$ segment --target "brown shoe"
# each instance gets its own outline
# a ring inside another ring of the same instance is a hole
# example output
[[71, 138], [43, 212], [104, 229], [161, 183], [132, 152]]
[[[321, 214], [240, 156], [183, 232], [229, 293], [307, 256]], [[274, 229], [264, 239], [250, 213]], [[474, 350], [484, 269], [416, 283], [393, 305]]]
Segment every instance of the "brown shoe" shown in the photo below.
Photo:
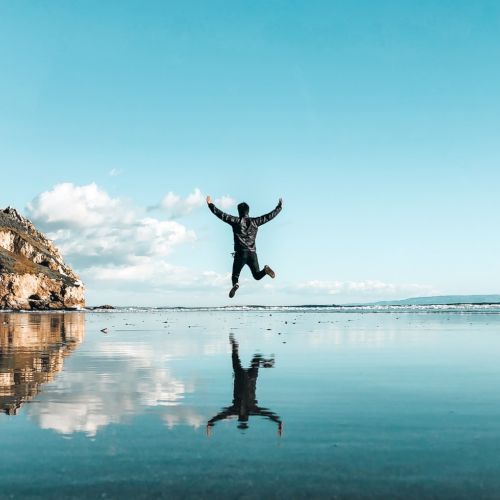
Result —
[[235, 295], [235, 294], [239, 287], [239, 285], [237, 282], [232, 288], [229, 293], [229, 298], [233, 298]]
[[274, 279], [275, 277], [275, 273], [269, 266], [265, 265], [264, 268], [264, 270], [268, 276], [269, 274], [269, 276]]

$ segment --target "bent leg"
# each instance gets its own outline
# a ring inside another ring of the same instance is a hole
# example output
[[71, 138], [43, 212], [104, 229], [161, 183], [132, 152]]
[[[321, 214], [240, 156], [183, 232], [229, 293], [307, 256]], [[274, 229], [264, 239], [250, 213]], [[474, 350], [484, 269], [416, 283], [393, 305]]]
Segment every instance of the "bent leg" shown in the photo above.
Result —
[[247, 259], [247, 263], [250, 268], [251, 271], [254, 278], [254, 279], [259, 280], [263, 278], [266, 274], [266, 272], [264, 269], [260, 270], [259, 267], [258, 258], [256, 252], [250, 252]]
[[245, 263], [244, 255], [241, 254], [237, 252], [234, 257], [232, 273], [232, 284], [233, 286], [238, 283], [240, 273]]

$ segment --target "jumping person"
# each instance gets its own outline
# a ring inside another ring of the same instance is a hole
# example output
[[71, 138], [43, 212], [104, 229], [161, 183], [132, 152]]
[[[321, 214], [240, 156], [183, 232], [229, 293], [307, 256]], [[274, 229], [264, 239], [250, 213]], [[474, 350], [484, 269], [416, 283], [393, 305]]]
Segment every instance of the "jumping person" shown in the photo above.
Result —
[[239, 217], [233, 216], [226, 213], [217, 208], [212, 202], [211, 197], [207, 196], [206, 200], [209, 208], [218, 218], [232, 226], [234, 237], [234, 259], [232, 273], [232, 287], [229, 293], [229, 297], [233, 298], [239, 287], [238, 282], [240, 273], [245, 264], [249, 266], [255, 280], [261, 280], [266, 274], [275, 279], [275, 273], [269, 266], [265, 265], [261, 271], [259, 267], [255, 243], [258, 227], [270, 221], [278, 215], [282, 208], [282, 199], [280, 198], [278, 204], [275, 209], [267, 214], [257, 217], [249, 217], [249, 207], [247, 203], [243, 202], [238, 205], [238, 209]]

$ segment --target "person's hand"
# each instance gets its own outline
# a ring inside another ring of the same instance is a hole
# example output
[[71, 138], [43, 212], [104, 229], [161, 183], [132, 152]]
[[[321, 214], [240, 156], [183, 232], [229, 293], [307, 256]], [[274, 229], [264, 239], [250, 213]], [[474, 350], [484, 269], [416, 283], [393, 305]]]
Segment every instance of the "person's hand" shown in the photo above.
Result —
[[206, 435], [207, 437], [211, 437], [212, 433], [212, 425], [208, 424], [206, 426]]
[[211, 196], [207, 196], [206, 199], [207, 204], [211, 204], [212, 202]]
[[278, 426], [278, 436], [281, 437], [283, 433], [283, 424], [280, 422]]
[[281, 198], [279, 198], [279, 203], [278, 203], [281, 207], [283, 204], [283, 199]]

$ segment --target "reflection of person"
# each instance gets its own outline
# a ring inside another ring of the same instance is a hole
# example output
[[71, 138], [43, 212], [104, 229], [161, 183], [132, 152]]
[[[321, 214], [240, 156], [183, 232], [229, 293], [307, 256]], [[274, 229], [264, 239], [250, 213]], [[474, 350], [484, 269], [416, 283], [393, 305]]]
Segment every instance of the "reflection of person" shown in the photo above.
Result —
[[230, 215], [222, 211], [213, 204], [210, 195], [207, 199], [208, 207], [218, 218], [232, 226], [234, 237], [234, 259], [232, 273], [232, 288], [229, 294], [229, 298], [233, 298], [239, 287], [238, 281], [241, 270], [247, 264], [250, 268], [254, 279], [259, 280], [263, 278], [266, 274], [272, 278], [276, 277], [274, 271], [267, 265], [260, 271], [256, 250], [255, 242], [258, 230], [258, 227], [270, 221], [278, 215], [282, 208], [282, 199], [280, 199], [275, 209], [267, 214], [257, 217], [249, 217], [249, 208], [248, 204], [243, 202], [238, 205], [239, 217]]
[[274, 366], [274, 359], [265, 359], [259, 354], [255, 354], [251, 362], [250, 367], [246, 369], [242, 368], [238, 350], [238, 344], [231, 335], [230, 340], [232, 348], [232, 362], [234, 373], [234, 383], [233, 404], [225, 408], [215, 416], [208, 421], [206, 427], [207, 435], [210, 435], [212, 428], [217, 421], [226, 419], [234, 416], [238, 416], [238, 428], [243, 429], [248, 428], [248, 421], [250, 416], [263, 416], [278, 424], [278, 433], [281, 437], [283, 425], [280, 417], [273, 412], [266, 408], [258, 407], [256, 396], [256, 385], [259, 367], [268, 368]]

